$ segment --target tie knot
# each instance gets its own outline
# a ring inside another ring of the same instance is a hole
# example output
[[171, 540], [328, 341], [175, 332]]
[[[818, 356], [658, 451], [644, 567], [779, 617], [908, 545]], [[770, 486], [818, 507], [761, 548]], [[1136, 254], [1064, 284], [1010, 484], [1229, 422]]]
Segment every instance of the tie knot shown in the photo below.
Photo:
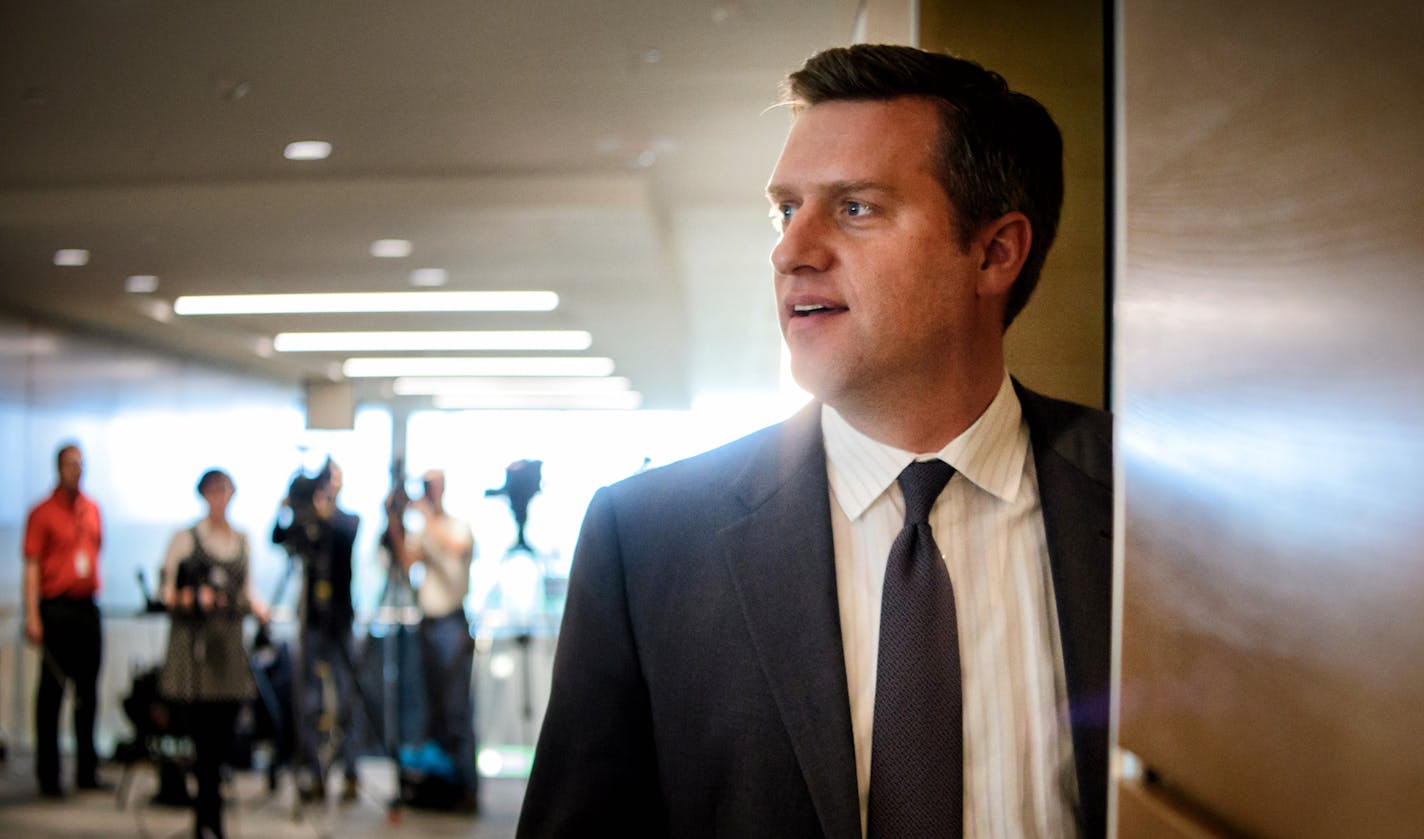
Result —
[[905, 504], [905, 526], [928, 522], [929, 513], [935, 501], [954, 473], [954, 467], [941, 460], [914, 461], [902, 471], [897, 479], [903, 493]]

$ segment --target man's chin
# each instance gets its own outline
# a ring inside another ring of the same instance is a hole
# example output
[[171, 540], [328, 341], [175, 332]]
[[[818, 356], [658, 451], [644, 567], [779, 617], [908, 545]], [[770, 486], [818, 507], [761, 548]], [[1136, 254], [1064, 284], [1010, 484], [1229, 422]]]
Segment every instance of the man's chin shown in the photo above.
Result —
[[793, 381], [816, 400], [834, 407], [838, 396], [842, 389], [840, 379], [833, 370], [823, 364], [810, 362], [805, 360], [798, 364], [794, 357], [790, 368]]

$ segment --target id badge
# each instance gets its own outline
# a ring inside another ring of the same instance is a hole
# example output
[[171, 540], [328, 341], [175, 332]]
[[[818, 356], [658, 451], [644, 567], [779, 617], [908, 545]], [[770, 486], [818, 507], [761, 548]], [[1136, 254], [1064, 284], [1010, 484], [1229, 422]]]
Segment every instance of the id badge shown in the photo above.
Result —
[[74, 566], [76, 576], [81, 579], [87, 579], [90, 575], [92, 569], [90, 559], [85, 552], [81, 551], [76, 554]]

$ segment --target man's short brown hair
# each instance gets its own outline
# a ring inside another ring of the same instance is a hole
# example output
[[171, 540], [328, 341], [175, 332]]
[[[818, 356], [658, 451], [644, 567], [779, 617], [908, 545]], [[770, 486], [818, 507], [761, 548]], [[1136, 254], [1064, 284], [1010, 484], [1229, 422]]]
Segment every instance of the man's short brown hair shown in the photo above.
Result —
[[935, 162], [938, 176], [958, 216], [960, 245], [967, 246], [982, 225], [1017, 209], [1028, 217], [1033, 238], [1027, 259], [1007, 298], [1005, 327], [1019, 314], [1032, 294], [1056, 231], [1063, 196], [1062, 141], [1058, 128], [1044, 107], [1031, 97], [1011, 90], [1001, 76], [972, 61], [904, 46], [888, 45], [856, 45], [829, 49], [815, 55], [782, 83], [782, 101], [795, 112], [828, 101], [888, 100], [906, 96], [927, 98], [935, 103], [941, 115], [940, 141]]

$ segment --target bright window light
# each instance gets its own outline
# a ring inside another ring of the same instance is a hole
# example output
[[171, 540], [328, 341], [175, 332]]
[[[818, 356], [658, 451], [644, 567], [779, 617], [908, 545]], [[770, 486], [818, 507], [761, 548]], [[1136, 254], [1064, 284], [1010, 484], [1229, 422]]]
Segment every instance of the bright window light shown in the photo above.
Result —
[[607, 376], [614, 371], [613, 359], [598, 357], [475, 357], [419, 358], [376, 357], [346, 359], [341, 370], [348, 378], [376, 378], [414, 376]]
[[327, 159], [333, 149], [329, 142], [313, 140], [314, 141], [298, 141], [290, 143], [284, 148], [284, 157], [289, 160], [298, 161], [310, 161]]
[[508, 410], [636, 410], [641, 406], [642, 396], [637, 390], [619, 393], [589, 394], [497, 394], [454, 396], [435, 396], [432, 401], [435, 408], [445, 410], [469, 410], [473, 409]]
[[90, 252], [85, 249], [72, 249], [60, 249], [55, 252], [53, 258], [53, 264], [57, 266], [74, 267], [83, 266], [88, 263], [90, 256]]
[[559, 296], [551, 291], [492, 291], [442, 292], [426, 292], [317, 293], [179, 296], [173, 304], [178, 315], [222, 315], [348, 313], [510, 311], [550, 311], [558, 307]]
[[405, 258], [411, 254], [413, 247], [409, 240], [401, 239], [379, 239], [372, 242], [370, 252], [372, 256], [380, 258]]
[[484, 395], [493, 393], [542, 394], [554, 393], [573, 394], [605, 393], [628, 391], [632, 383], [625, 377], [542, 377], [538, 378], [516, 377], [414, 377], [395, 379], [392, 385], [394, 394], [404, 396], [430, 396]]
[[449, 351], [580, 351], [588, 349], [592, 342], [591, 333], [576, 330], [522, 331], [402, 331], [340, 332], [286, 332], [275, 335], [274, 349], [279, 352]]
[[151, 293], [157, 290], [158, 286], [158, 277], [151, 275], [131, 275], [126, 278], [125, 285], [125, 290], [130, 293]]

